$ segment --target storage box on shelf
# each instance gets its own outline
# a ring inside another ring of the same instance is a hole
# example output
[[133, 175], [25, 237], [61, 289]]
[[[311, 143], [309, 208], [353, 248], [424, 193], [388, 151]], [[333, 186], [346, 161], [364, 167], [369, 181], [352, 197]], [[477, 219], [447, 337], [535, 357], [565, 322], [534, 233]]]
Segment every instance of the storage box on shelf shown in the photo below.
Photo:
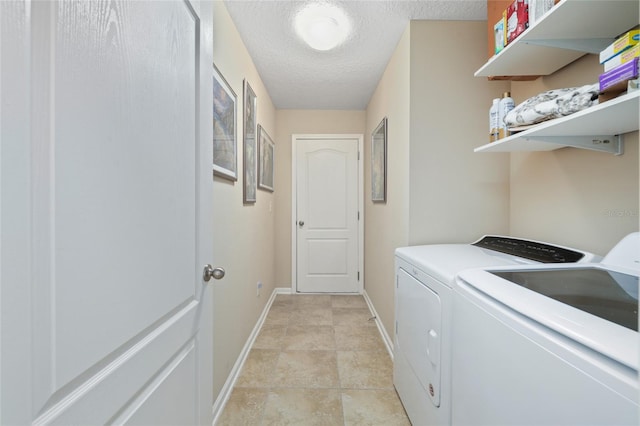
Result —
[[600, 93], [599, 98], [599, 103], [606, 102], [622, 95], [628, 93], [639, 90], [640, 88], [639, 86], [640, 80], [636, 78], [636, 79], [621, 82], [609, 87], [606, 92]]
[[604, 63], [609, 60], [625, 51], [633, 46], [637, 45], [640, 37], [640, 30], [631, 30], [626, 33], [622, 35], [600, 52], [599, 57], [600, 63]]
[[604, 93], [612, 87], [621, 83], [626, 84], [627, 81], [637, 78], [639, 73], [639, 62], [640, 58], [635, 58], [630, 62], [625, 63], [600, 75], [599, 82], [600, 91]]
[[488, 48], [487, 55], [488, 60], [496, 54], [495, 49], [495, 25], [500, 21], [502, 21], [502, 26], [503, 32], [502, 36], [503, 43], [503, 47], [507, 45], [506, 36], [507, 29], [506, 16], [506, 9], [512, 0], [487, 0], [487, 19], [488, 23], [487, 28], [487, 44]]
[[504, 14], [494, 26], [494, 51], [496, 55], [501, 52], [507, 44], [507, 33], [508, 29], [506, 23], [506, 19]]
[[528, 15], [528, 3], [524, 0], [513, 0], [507, 9], [506, 13], [507, 27], [507, 43], [511, 43], [515, 41], [519, 35], [523, 33], [528, 27], [529, 20]]
[[609, 71], [619, 66], [631, 61], [635, 58], [640, 57], [640, 44], [636, 44], [636, 45], [630, 48], [608, 60], [604, 64], [604, 72]]
[[632, 79], [636, 81], [640, 72], [639, 64], [640, 46], [640, 31], [637, 29], [633, 29], [624, 34], [600, 52], [600, 61], [604, 66], [604, 72], [599, 76], [600, 102], [612, 99], [633, 88]]
[[[490, 58], [474, 75], [487, 77], [498, 76], [532, 76], [549, 75], [587, 53], [599, 53], [618, 36], [638, 24], [639, 5], [637, 1], [619, 0], [563, 0], [557, 4], [498, 54]], [[498, 2], [498, 9], [506, 2]], [[498, 20], [497, 16], [495, 22], [491, 21], [490, 28]]]

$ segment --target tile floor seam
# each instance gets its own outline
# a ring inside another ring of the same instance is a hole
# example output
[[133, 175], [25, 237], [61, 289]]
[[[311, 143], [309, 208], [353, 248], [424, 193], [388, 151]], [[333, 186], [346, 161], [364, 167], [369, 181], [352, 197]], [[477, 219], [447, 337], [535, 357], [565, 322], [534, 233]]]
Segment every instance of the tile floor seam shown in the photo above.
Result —
[[271, 390], [272, 389], [268, 388], [266, 394], [266, 395], [263, 406], [261, 410], [261, 413], [259, 417], [258, 426], [260, 426], [264, 425], [265, 420], [264, 418], [266, 414], [266, 410], [268, 403]]
[[343, 393], [341, 389], [340, 396], [340, 402], [342, 410], [343, 424], [343, 426], [346, 426], [347, 413], [345, 407], [345, 405], [343, 401], [344, 397], [344, 391]]
[[[337, 372], [336, 372], [338, 379], [338, 385], [341, 390], [342, 388], [342, 378], [340, 372], [340, 367], [338, 358], [337, 343], [335, 333], [335, 326], [332, 327], [333, 335], [334, 350], [336, 362], [336, 368]], [[340, 399], [340, 403], [342, 407], [343, 403], [342, 405], [342, 399]], [[344, 412], [343, 414], [343, 421], [344, 419]], [[344, 411], [344, 406], [343, 409]]]

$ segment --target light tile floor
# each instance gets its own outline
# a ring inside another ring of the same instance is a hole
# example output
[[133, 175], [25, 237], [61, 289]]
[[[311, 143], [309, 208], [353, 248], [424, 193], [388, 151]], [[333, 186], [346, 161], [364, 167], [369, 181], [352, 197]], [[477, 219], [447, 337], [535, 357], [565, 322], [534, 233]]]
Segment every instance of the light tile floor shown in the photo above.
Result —
[[363, 297], [347, 295], [277, 295], [264, 324], [247, 358], [230, 397], [218, 421], [217, 426], [262, 425], [382, 425], [411, 425], [392, 384], [392, 362]]

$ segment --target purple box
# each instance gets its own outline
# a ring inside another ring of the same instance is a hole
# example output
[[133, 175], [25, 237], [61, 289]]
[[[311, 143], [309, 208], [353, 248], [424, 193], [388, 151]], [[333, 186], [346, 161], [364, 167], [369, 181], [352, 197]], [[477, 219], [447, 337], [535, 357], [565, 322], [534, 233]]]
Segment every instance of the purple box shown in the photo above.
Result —
[[639, 74], [639, 62], [640, 58], [636, 57], [631, 61], [623, 64], [600, 75], [599, 80], [600, 92], [605, 92], [606, 89], [620, 82], [637, 78]]

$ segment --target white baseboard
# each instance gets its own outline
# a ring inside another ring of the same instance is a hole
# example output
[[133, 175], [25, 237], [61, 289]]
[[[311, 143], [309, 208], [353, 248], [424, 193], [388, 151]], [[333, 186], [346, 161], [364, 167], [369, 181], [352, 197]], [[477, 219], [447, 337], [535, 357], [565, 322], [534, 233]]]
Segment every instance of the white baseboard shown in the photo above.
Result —
[[394, 349], [393, 340], [389, 336], [381, 322], [373, 304], [370, 299], [365, 289], [363, 295], [368, 306], [372, 314], [375, 317], [375, 321], [380, 334], [390, 356], [393, 362], [394, 356]]
[[213, 425], [215, 425], [224, 408], [230, 396], [242, 368], [251, 348], [255, 341], [259, 333], [273, 302], [278, 294], [291, 294], [291, 288], [275, 288], [273, 291], [251, 333], [248, 338], [233, 367], [213, 406]]

